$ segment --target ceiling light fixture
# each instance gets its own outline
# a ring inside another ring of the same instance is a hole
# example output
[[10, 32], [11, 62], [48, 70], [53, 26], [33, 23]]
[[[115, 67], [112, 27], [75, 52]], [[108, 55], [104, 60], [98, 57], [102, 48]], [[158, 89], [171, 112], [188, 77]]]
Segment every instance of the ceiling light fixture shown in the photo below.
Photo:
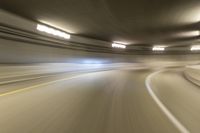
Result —
[[130, 43], [126, 42], [116, 41], [112, 42], [115, 43], [124, 45], [128, 45]]
[[164, 51], [166, 46], [155, 46], [151, 49], [154, 51]]
[[193, 51], [200, 51], [200, 45], [196, 45], [192, 46], [190, 50]]
[[114, 48], [118, 48], [125, 49], [126, 47], [126, 45], [115, 43], [113, 43], [112, 46]]
[[200, 34], [199, 30], [195, 30], [193, 31], [189, 31], [181, 32], [176, 34], [177, 37], [196, 37], [200, 35]]
[[56, 36], [67, 39], [70, 39], [70, 35], [64, 32], [54, 29], [44, 25], [38, 24], [37, 25], [37, 30], [43, 32]]

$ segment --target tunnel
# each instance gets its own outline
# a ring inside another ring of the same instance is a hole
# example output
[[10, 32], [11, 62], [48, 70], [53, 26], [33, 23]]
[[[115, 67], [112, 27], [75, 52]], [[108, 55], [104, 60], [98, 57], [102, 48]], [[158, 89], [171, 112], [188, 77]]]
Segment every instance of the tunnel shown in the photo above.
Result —
[[200, 0], [195, 0], [73, 0], [0, 0], [0, 133], [200, 133], [200, 117], [199, 113], [200, 109]]

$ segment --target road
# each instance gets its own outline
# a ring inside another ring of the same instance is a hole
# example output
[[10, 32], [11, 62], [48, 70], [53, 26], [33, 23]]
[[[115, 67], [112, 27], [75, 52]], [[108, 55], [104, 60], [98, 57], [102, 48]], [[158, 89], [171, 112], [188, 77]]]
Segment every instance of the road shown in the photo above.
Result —
[[190, 132], [195, 133], [199, 133], [200, 131], [200, 125], [199, 127], [200, 119], [199, 113], [200, 111], [200, 87], [186, 79], [183, 74], [183, 70], [177, 69], [173, 69], [175, 70], [167, 70], [160, 73], [156, 75], [152, 78], [152, 82], [154, 90], [154, 91], [158, 97], [172, 113]]
[[[111, 71], [107, 71], [87, 73], [78, 75], [57, 75], [51, 78], [45, 77], [38, 79], [29, 80], [1, 85], [0, 98], [0, 133], [176, 133], [180, 132], [179, 130], [170, 120], [149, 94], [145, 85], [145, 81], [147, 77], [153, 71], [147, 70], [115, 70]], [[184, 79], [179, 80], [182, 76], [178, 70], [173, 70], [176, 72], [167, 72], [159, 74], [152, 79], [155, 94], [179, 121], [188, 129], [192, 132], [197, 132], [199, 128], [198, 124], [200, 121], [198, 113], [199, 109], [199, 91], [195, 85]], [[185, 89], [182, 85], [182, 82], [188, 85]], [[178, 90], [174, 88], [177, 83], [179, 88]], [[175, 77], [170, 78], [169, 74], [171, 74]], [[191, 89], [196, 89], [191, 92]]]

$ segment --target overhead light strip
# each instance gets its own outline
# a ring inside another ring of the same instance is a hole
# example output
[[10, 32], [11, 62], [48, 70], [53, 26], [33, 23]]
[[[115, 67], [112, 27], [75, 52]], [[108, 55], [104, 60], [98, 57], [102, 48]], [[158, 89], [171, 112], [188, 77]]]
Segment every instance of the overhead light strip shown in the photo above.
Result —
[[56, 36], [66, 39], [70, 39], [70, 34], [68, 34], [64, 32], [60, 31], [56, 29], [51, 28], [47, 26], [39, 24], [37, 24], [37, 30], [43, 32]]
[[200, 51], [200, 45], [194, 45], [196, 46], [192, 46], [190, 50], [193, 51]]
[[164, 51], [165, 50], [165, 46], [155, 46], [151, 49], [154, 51]]
[[126, 47], [126, 45], [119, 44], [117, 43], [113, 43], [112, 46], [114, 48], [118, 48], [125, 49]]

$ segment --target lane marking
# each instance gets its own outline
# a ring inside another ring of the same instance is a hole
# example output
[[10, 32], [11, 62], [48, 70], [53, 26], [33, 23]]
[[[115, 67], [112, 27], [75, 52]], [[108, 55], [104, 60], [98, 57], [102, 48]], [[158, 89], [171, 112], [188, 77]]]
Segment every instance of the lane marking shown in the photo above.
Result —
[[190, 133], [190, 131], [185, 127], [184, 126], [169, 110], [167, 108], [160, 100], [153, 91], [153, 89], [151, 87], [151, 81], [152, 77], [161, 72], [163, 72], [163, 70], [159, 71], [158, 71], [151, 74], [146, 78], [145, 83], [145, 84], [150, 95], [156, 103], [164, 113], [167, 117], [174, 125], [181, 133]]
[[33, 80], [37, 79], [44, 78], [52, 76], [53, 75], [43, 75], [45, 76], [41, 76], [29, 78], [20, 79], [8, 81], [0, 82], [0, 86], [1, 85], [12, 83], [20, 82], [24, 81]]
[[[13, 80], [0, 82], [0, 86], [1, 85], [12, 83], [20, 82], [25, 81], [38, 79], [43, 78], [54, 76], [61, 74], [65, 74], [70, 73], [68, 72], [63, 71], [65, 72], [60, 73], [62, 72], [54, 73], [50, 73], [45, 75], [33, 77], [26, 78]], [[33, 75], [23, 75], [26, 76], [35, 76]], [[70, 72], [71, 73], [69, 74], [73, 74], [73, 72]], [[10, 77], [13, 78], [15, 77]]]
[[0, 94], [0, 97], [14, 94], [21, 92], [22, 92], [35, 88], [47, 85], [62, 81], [70, 80], [73, 79], [85, 76], [86, 75], [88, 75], [88, 72], [87, 74], [83, 74], [71, 77], [60, 79], [52, 81], [39, 84], [24, 88], [15, 90], [13, 91]]

